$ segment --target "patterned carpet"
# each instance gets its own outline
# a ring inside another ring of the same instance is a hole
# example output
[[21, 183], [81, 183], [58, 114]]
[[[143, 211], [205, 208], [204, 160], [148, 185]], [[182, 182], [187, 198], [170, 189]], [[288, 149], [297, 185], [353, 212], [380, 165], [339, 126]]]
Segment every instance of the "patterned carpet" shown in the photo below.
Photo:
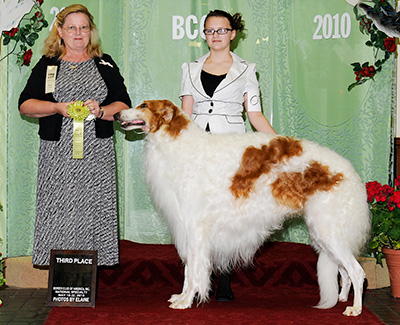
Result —
[[233, 273], [232, 286], [235, 296], [235, 301], [227, 303], [216, 302], [212, 297], [209, 303], [184, 310], [173, 310], [168, 307], [168, 300], [171, 294], [180, 293], [183, 280], [183, 267], [173, 245], [151, 245], [139, 244], [122, 240], [121, 244], [121, 264], [116, 268], [99, 271], [98, 292], [95, 308], [53, 307], [45, 324], [97, 324], [101, 323], [114, 324], [204, 324], [208, 323], [233, 324], [383, 324], [380, 320], [365, 307], [360, 317], [346, 317], [341, 314], [350, 303], [340, 303], [327, 311], [311, 308], [319, 302], [319, 291], [316, 278], [316, 267], [317, 257], [310, 246], [302, 244], [277, 242], [264, 245], [255, 258], [254, 266]]

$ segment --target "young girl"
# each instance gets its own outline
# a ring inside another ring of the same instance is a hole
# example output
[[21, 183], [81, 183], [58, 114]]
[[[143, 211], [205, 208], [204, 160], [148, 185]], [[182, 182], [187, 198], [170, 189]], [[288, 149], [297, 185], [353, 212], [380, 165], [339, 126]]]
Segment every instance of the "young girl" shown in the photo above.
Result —
[[[183, 63], [182, 68], [181, 93], [182, 109], [201, 127], [205, 130], [212, 133], [246, 133], [243, 115], [243, 105], [246, 110], [250, 122], [257, 131], [273, 134], [277, 134], [262, 112], [255, 63], [249, 63], [230, 51], [230, 46], [237, 33], [244, 29], [244, 22], [240, 13], [231, 15], [223, 10], [210, 11], [205, 20], [204, 34], [210, 51], [202, 57], [191, 63]], [[227, 272], [219, 276], [216, 297], [218, 301], [232, 301], [234, 296], [230, 286], [230, 274]]]

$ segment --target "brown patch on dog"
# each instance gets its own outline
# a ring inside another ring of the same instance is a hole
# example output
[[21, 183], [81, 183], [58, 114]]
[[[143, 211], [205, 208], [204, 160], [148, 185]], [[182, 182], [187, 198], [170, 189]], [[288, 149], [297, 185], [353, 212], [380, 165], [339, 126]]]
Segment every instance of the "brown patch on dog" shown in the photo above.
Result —
[[258, 149], [252, 146], [246, 149], [242, 157], [241, 165], [232, 179], [232, 184], [230, 187], [232, 194], [237, 198], [241, 197], [246, 198], [248, 197], [256, 180], [263, 174], [270, 172], [270, 171], [274, 164], [281, 163], [294, 156], [300, 156], [303, 151], [300, 141], [289, 137], [277, 137], [272, 139], [268, 145], [263, 145]]
[[318, 191], [328, 191], [339, 184], [343, 177], [342, 173], [332, 174], [330, 171], [328, 166], [325, 166], [313, 160], [304, 172], [281, 173], [275, 182], [271, 185], [272, 189], [272, 193], [277, 202], [280, 204], [296, 210], [303, 208], [305, 203], [309, 197]]
[[149, 101], [145, 101], [143, 104], [147, 105], [152, 114], [149, 118], [149, 132], [154, 133], [158, 131], [161, 127], [165, 126], [164, 130], [175, 139], [179, 135], [182, 130], [188, 128], [189, 120], [180, 109], [171, 102], [167, 100], [151, 100]]

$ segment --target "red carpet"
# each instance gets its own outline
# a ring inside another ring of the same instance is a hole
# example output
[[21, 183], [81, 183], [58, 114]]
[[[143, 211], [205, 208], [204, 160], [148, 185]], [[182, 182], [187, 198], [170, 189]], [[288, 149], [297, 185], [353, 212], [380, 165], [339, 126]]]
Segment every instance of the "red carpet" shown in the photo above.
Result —
[[209, 303], [186, 310], [173, 310], [168, 307], [171, 294], [180, 293], [183, 281], [182, 264], [173, 245], [153, 245], [139, 244], [121, 240], [121, 265], [112, 270], [100, 270], [98, 294], [95, 308], [63, 307], [53, 307], [46, 322], [47, 325], [56, 324], [209, 324], [213, 323], [224, 324], [383, 324], [376, 316], [365, 307], [359, 317], [346, 317], [341, 314], [350, 303], [340, 303], [330, 310], [322, 310], [311, 308], [319, 302], [319, 291], [316, 279], [316, 264], [317, 258], [310, 246], [296, 243], [267, 243], [256, 256], [255, 267], [233, 273], [232, 286], [236, 299], [229, 303], [218, 303], [213, 296]]

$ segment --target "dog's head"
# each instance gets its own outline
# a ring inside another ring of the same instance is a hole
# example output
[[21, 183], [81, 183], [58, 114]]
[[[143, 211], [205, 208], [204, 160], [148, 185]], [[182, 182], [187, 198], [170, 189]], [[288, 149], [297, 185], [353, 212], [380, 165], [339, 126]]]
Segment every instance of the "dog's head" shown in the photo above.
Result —
[[124, 110], [114, 115], [114, 119], [121, 122], [121, 127], [125, 130], [130, 130], [141, 129], [147, 133], [154, 133], [160, 130], [164, 130], [172, 136], [174, 137], [178, 136], [183, 129], [186, 129], [190, 121], [189, 117], [179, 108], [171, 102], [167, 100], [147, 100], [135, 108]]

